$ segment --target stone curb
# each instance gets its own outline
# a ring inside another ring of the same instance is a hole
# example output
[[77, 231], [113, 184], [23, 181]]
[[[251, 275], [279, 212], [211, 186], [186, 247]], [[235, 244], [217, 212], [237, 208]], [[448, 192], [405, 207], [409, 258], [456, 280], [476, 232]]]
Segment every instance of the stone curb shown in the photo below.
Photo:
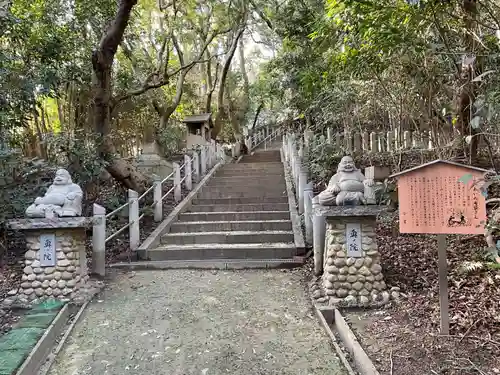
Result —
[[342, 351], [339, 346], [332, 330], [333, 329], [337, 332], [343, 345], [350, 355], [357, 371], [361, 375], [380, 375], [370, 359], [360, 344], [339, 310], [331, 307], [319, 307], [313, 303], [315, 311], [323, 327], [329, 336], [344, 365], [347, 369], [350, 375], [353, 375], [354, 373], [344, 354], [340, 354], [338, 350]]
[[[62, 338], [58, 344], [56, 348], [52, 353], [52, 356], [48, 359], [48, 363], [44, 366], [44, 370], [37, 373], [37, 375], [44, 375], [48, 374], [59, 353], [62, 349], [66, 341], [81, 317], [84, 311], [88, 305], [93, 299], [85, 302], [79, 309], [73, 320], [66, 330]], [[46, 361], [44, 360], [39, 364], [42, 364]], [[48, 357], [50, 353], [48, 353], [46, 357]], [[52, 348], [54, 343], [52, 343]], [[29, 374], [34, 374], [33, 372]], [[19, 373], [15, 375], [20, 375]], [[75, 308], [76, 310], [76, 305]]]
[[39, 370], [49, 355], [58, 337], [62, 331], [70, 316], [72, 307], [66, 303], [54, 318], [52, 322], [33, 348], [16, 373], [16, 375], [31, 375], [38, 374]]
[[185, 211], [190, 207], [192, 202], [196, 197], [200, 191], [223, 164], [224, 163], [219, 162], [203, 178], [193, 189], [173, 210], [142, 243], [137, 250], [138, 255], [147, 259], [148, 255], [148, 250], [159, 245], [161, 238], [161, 236], [169, 231], [171, 224], [177, 221], [179, 215]]
[[155, 269], [159, 270], [170, 269], [210, 269], [227, 270], [250, 269], [263, 269], [286, 268], [294, 268], [303, 266], [305, 262], [305, 258], [301, 257], [297, 257], [292, 260], [254, 260], [254, 261], [242, 259], [207, 260], [161, 261], [143, 261], [127, 263], [116, 263], [110, 266], [112, 268], [135, 270], [148, 270]]
[[280, 150], [281, 158], [283, 165], [285, 175], [285, 179], [287, 191], [288, 201], [290, 214], [290, 218], [292, 223], [292, 227], [294, 235], [294, 242], [298, 252], [301, 253], [305, 252], [305, 248], [306, 248], [299, 214], [298, 214], [296, 201], [295, 196], [292, 189], [292, 184], [291, 177], [284, 159], [282, 150]]

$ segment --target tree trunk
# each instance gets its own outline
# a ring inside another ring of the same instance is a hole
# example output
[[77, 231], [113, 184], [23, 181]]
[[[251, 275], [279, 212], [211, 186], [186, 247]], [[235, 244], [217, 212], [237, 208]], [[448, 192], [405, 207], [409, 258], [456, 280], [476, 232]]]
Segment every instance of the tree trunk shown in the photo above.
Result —
[[223, 127], [223, 123], [227, 116], [225, 112], [224, 105], [224, 93], [225, 85], [229, 69], [237, 47], [238, 46], [238, 42], [242, 35], [246, 27], [241, 27], [236, 33], [233, 40], [230, 48], [226, 57], [222, 71], [219, 87], [218, 95], [217, 108], [217, 114], [214, 123], [214, 127], [212, 133], [212, 139], [216, 139], [217, 135], [220, 133]]
[[253, 134], [257, 123], [258, 117], [260, 113], [263, 108], [264, 104], [261, 102], [258, 107], [255, 114], [251, 130], [250, 134]]
[[140, 173], [130, 164], [126, 161], [118, 157], [115, 147], [111, 138], [111, 121], [110, 104], [112, 92], [112, 66], [117, 49], [123, 38], [123, 35], [129, 21], [132, 9], [136, 4], [138, 0], [119, 0], [118, 9], [114, 19], [102, 37], [99, 44], [92, 54], [93, 78], [93, 86], [92, 115], [95, 131], [99, 137], [98, 151], [101, 158], [103, 158], [108, 164], [106, 168], [110, 175], [122, 184], [127, 188], [140, 192], [144, 191], [147, 183], [147, 178]]

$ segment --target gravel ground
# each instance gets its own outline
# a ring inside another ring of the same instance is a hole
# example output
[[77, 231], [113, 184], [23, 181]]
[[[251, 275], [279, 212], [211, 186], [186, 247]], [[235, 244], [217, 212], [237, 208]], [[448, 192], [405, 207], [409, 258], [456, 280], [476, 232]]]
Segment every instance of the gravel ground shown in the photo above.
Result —
[[124, 374], [201, 375], [255, 375], [259, 374], [274, 375], [342, 375], [346, 373], [311, 310], [300, 272], [266, 271], [213, 271], [169, 270], [165, 271], [149, 271], [119, 275], [102, 294], [86, 310], [52, 368], [50, 375], [120, 375]]

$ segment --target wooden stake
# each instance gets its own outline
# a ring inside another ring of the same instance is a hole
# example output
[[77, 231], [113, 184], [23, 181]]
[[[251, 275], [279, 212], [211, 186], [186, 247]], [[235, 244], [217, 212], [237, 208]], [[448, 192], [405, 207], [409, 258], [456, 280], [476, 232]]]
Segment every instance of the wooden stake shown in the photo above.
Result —
[[438, 237], [438, 261], [439, 283], [439, 290], [440, 312], [440, 335], [449, 335], [449, 323], [448, 288], [447, 271], [446, 240], [446, 235], [440, 234]]

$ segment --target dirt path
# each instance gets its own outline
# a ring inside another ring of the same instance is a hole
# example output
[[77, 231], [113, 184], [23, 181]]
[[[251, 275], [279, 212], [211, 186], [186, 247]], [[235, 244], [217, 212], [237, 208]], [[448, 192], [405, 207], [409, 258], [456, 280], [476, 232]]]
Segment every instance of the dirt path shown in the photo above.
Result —
[[312, 312], [298, 271], [206, 271], [172, 270], [138, 272], [132, 277], [128, 274], [119, 275], [102, 296], [88, 307], [52, 368], [50, 375], [120, 375], [125, 374], [200, 375], [256, 375], [260, 374], [271, 375], [342, 375], [346, 374]]

